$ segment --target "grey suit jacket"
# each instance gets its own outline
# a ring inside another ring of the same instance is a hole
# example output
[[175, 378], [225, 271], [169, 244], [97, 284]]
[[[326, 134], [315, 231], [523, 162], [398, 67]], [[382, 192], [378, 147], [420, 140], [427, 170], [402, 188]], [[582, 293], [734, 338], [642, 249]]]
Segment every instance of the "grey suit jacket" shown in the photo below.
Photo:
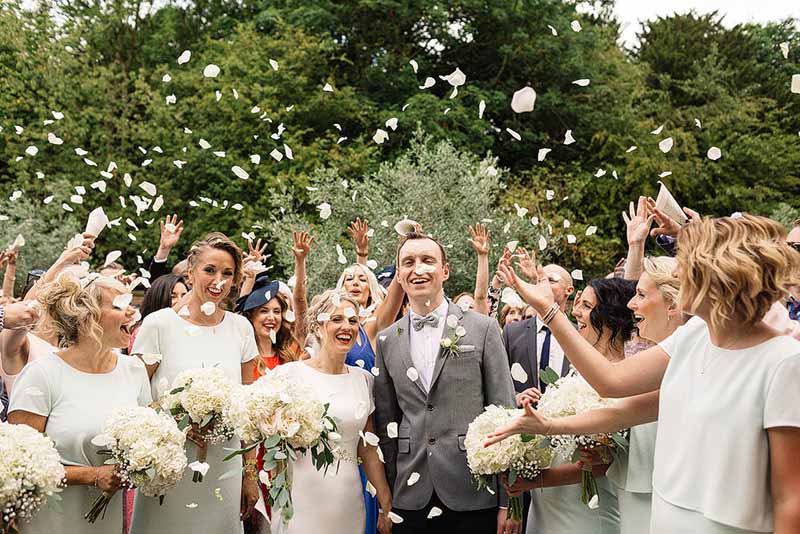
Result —
[[[512, 382], [517, 393], [521, 392], [531, 387], [539, 387], [539, 369], [537, 353], [537, 339], [536, 318], [531, 318], [513, 323], [503, 328], [503, 340], [508, 356], [509, 369], [515, 363], [519, 363], [527, 373], [528, 379], [525, 383]], [[565, 354], [562, 368], [557, 372], [563, 377], [569, 372], [570, 362]]]
[[[470, 311], [464, 312], [450, 301], [448, 315], [455, 315], [467, 333], [457, 344], [467, 348], [456, 355], [449, 355], [439, 350], [429, 392], [418, 380], [410, 381], [406, 371], [414, 365], [410, 352], [410, 319], [408, 314], [379, 334], [376, 341], [376, 366], [380, 369], [374, 385], [376, 431], [379, 437], [389, 483], [393, 490], [393, 505], [400, 509], [419, 510], [428, 504], [434, 491], [447, 507], [455, 511], [466, 511], [493, 508], [506, 503], [505, 492], [496, 486], [494, 495], [485, 490], [478, 491], [467, 465], [464, 441], [468, 425], [491, 404], [512, 407], [514, 403], [513, 387], [504, 347], [495, 320]], [[398, 423], [398, 438], [389, 438], [387, 424]], [[410, 487], [407, 482], [413, 472], [420, 473], [419, 481]], [[450, 337], [454, 329], [446, 325], [443, 336]]]

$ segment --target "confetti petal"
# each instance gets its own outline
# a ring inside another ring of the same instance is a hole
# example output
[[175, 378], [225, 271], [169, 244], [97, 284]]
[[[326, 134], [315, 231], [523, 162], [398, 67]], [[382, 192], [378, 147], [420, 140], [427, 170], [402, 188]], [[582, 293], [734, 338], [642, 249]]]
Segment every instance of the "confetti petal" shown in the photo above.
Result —
[[376, 132], [373, 137], [373, 141], [377, 144], [383, 144], [388, 138], [388, 134], [389, 133], [384, 130], [379, 128]]
[[578, 20], [573, 20], [570, 24], [571, 29], [575, 32], [579, 32], [583, 29], [582, 28], [580, 24]]
[[537, 159], [539, 162], [544, 161], [548, 153], [552, 151], [552, 149], [548, 148], [543, 148], [538, 150]]
[[390, 520], [393, 524], [399, 524], [403, 522], [403, 518], [395, 513], [390, 511], [387, 515]]
[[669, 137], [659, 142], [659, 148], [663, 153], [667, 153], [673, 148], [674, 142], [673, 138]]
[[565, 135], [565, 139], [563, 143], [565, 145], [569, 145], [575, 143], [575, 139], [572, 135], [572, 130], [567, 130]]
[[411, 381], [415, 381], [419, 379], [419, 374], [415, 367], [409, 367], [406, 372], [407, 376]]
[[407, 481], [407, 486], [412, 486], [416, 484], [419, 480], [421, 475], [417, 472], [412, 472]]
[[115, 296], [112, 302], [112, 306], [118, 309], [123, 310], [127, 309], [131, 302], [133, 297], [132, 293], [123, 293]]
[[466, 79], [466, 75], [457, 67], [453, 72], [446, 76], [440, 76], [440, 79], [444, 80], [454, 87], [458, 87], [465, 84]]
[[512, 98], [511, 106], [512, 110], [516, 113], [532, 112], [533, 111], [537, 95], [534, 89], [529, 86], [527, 86], [515, 92]]
[[187, 63], [190, 60], [191, 56], [191, 52], [190, 50], [186, 50], [178, 57], [177, 62], [180, 65]]
[[665, 126], [664, 123], [654, 130], [650, 133], [654, 135], [658, 135], [661, 133]]
[[586, 236], [590, 236], [595, 234], [597, 231], [597, 226], [590, 226], [586, 229], [585, 234]]
[[515, 362], [511, 368], [511, 376], [516, 382], [523, 383], [527, 382], [528, 376], [526, 372], [519, 362]]
[[422, 86], [419, 86], [419, 89], [427, 89], [435, 85], [436, 81], [433, 77], [427, 77], [424, 82]]
[[28, 146], [25, 150], [26, 151], [24, 152], [30, 156], [35, 156], [37, 155], [39, 151], [38, 147], [31, 145], [32, 146]]
[[430, 509], [430, 510], [427, 516], [427, 519], [433, 519], [442, 515], [443, 513], [442, 509], [438, 507], [434, 506]]
[[791, 85], [791, 92], [796, 94], [800, 94], [800, 74], [795, 74], [792, 76]]
[[579, 79], [574, 81], [571, 83], [581, 87], [585, 87], [591, 84], [589, 79]]
[[387, 424], [387, 435], [390, 439], [394, 439], [398, 437], [398, 424], [395, 422], [391, 422]]
[[479, 116], [478, 114], [479, 119], [482, 119], [485, 111], [486, 105], [485, 100], [481, 100], [479, 103]]
[[521, 137], [519, 133], [509, 128], [506, 128], [506, 132], [514, 138], [515, 140], [520, 141], [521, 139]]
[[163, 359], [163, 354], [158, 354], [153, 353], [151, 354], [141, 354], [140, 356], [143, 362], [147, 365], [154, 365], [161, 362]]
[[246, 180], [249, 178], [249, 175], [245, 170], [238, 166], [234, 166], [230, 168], [234, 175], [241, 179]]
[[710, 160], [715, 161], [719, 159], [720, 159], [722, 154], [720, 149], [717, 147], [713, 147], [713, 146], [707, 151], [707, 156]]
[[415, 74], [418, 72], [418, 64], [416, 60], [412, 59], [409, 62]]
[[576, 269], [571, 272], [571, 277], [576, 280], [583, 280], [583, 277], [582, 270], [578, 269]]
[[215, 78], [220, 74], [220, 69], [217, 65], [213, 64], [209, 64], [204, 68], [203, 72], [203, 76], [207, 78]]

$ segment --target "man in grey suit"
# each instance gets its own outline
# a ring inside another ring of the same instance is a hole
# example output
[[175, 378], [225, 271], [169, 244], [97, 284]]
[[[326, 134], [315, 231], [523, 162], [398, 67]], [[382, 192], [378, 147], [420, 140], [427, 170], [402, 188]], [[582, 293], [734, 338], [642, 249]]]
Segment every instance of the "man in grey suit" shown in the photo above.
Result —
[[[439, 532], [519, 534], [520, 523], [507, 520], [505, 491], [497, 483], [492, 491], [478, 490], [467, 465], [464, 441], [469, 423], [491, 404], [510, 406], [514, 404], [513, 386], [499, 329], [490, 317], [463, 310], [443, 297], [443, 284], [450, 274], [445, 251], [438, 241], [422, 234], [410, 233], [402, 239], [397, 252], [397, 278], [410, 300], [411, 312], [379, 334], [376, 341], [376, 366], [379, 370], [374, 385], [376, 431], [380, 438], [389, 483], [393, 490], [393, 511], [404, 519], [393, 527], [397, 534]], [[449, 342], [454, 342], [455, 349], [443, 348]]]

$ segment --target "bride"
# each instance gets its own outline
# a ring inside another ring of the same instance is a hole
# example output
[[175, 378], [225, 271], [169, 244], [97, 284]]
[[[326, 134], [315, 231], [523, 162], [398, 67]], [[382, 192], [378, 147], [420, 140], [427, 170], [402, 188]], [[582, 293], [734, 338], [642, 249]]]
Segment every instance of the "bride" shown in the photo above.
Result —
[[382, 533], [391, 533], [391, 523], [388, 517], [392, 505], [390, 491], [376, 446], [367, 443], [375, 434], [371, 415], [374, 410], [372, 391], [373, 377], [371, 373], [360, 368], [345, 365], [345, 357], [359, 335], [358, 303], [345, 293], [329, 290], [308, 311], [309, 332], [315, 337], [319, 347], [311, 359], [286, 363], [272, 371], [282, 376], [291, 376], [311, 386], [325, 403], [330, 403], [329, 412], [337, 421], [341, 462], [336, 469], [334, 465], [324, 473], [314, 469], [310, 455], [302, 456], [292, 465], [294, 515], [288, 524], [282, 523], [280, 511], [273, 511], [273, 530], [278, 534], [301, 534], [313, 532], [325, 532], [331, 534], [350, 534], [363, 532], [365, 527], [365, 511], [357, 460], [361, 460], [368, 479], [377, 494], [377, 498], [382, 510], [378, 519], [378, 530]]

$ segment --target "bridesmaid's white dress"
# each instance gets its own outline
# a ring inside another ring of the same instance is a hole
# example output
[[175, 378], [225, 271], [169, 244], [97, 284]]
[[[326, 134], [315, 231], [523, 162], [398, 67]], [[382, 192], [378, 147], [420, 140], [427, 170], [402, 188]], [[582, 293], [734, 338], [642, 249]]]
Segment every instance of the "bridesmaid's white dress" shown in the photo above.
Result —
[[280, 510], [273, 510], [272, 532], [278, 534], [363, 534], [365, 526], [365, 508], [360, 477], [356, 460], [359, 441], [359, 432], [363, 430], [369, 416], [374, 410], [372, 392], [373, 376], [361, 368], [346, 366], [348, 373], [339, 375], [325, 374], [299, 361], [285, 364], [276, 368], [273, 372], [287, 375], [311, 386], [322, 402], [330, 403], [329, 412], [337, 422], [338, 432], [343, 437], [339, 444], [344, 454], [337, 471], [335, 463], [324, 474], [313, 466], [310, 453], [300, 457], [291, 467], [293, 474], [292, 496], [295, 515], [287, 525], [280, 518]]
[[652, 485], [656, 435], [658, 428], [657, 422], [631, 427], [628, 451], [612, 463], [607, 472], [606, 476], [616, 488], [618, 497], [620, 520], [620, 534], [648, 534], [651, 519]]
[[[148, 405], [151, 401], [150, 388], [145, 367], [140, 360], [124, 355], [117, 355], [117, 364], [111, 372], [99, 374], [82, 372], [72, 367], [57, 355], [52, 353], [25, 366], [17, 378], [11, 398], [9, 412], [20, 410], [47, 417], [44, 433], [53, 439], [63, 464], [67, 466], [102, 466], [107, 458], [96, 453], [102, 448], [91, 443], [92, 439], [99, 434], [109, 417], [119, 409]], [[60, 494], [61, 501], [57, 503], [49, 501], [29, 523], [22, 522], [21, 533], [28, 534], [118, 534], [122, 531], [122, 491], [116, 492], [106, 509], [105, 516], [91, 525], [83, 518], [101, 492], [93, 486], [78, 485], [65, 487]]]
[[[228, 312], [217, 326], [201, 327], [191, 325], [170, 308], [166, 308], [146, 316], [134, 343], [133, 353], [153, 353], [162, 355], [162, 361], [151, 379], [153, 399], [166, 391], [178, 374], [187, 369], [218, 366], [235, 383], [241, 383], [241, 364], [253, 359], [258, 353], [251, 324], [245, 317]], [[211, 466], [202, 483], [193, 483], [191, 470], [187, 468], [179, 485], [166, 495], [163, 505], [155, 498], [136, 494], [130, 534], [176, 534], [185, 532], [234, 534], [243, 532], [240, 510], [242, 475], [230, 476], [219, 481], [220, 476], [232, 470], [242, 468], [241, 456], [223, 463], [223, 458], [241, 445], [238, 440], [232, 439], [226, 442], [209, 446], [206, 462]], [[187, 439], [186, 452], [189, 464], [197, 459], [197, 447]]]
[[[596, 477], [599, 495], [599, 507], [593, 510], [581, 502], [581, 484], [535, 489], [531, 491], [532, 501], [528, 517], [526, 534], [619, 534], [619, 513], [616, 490], [606, 477]], [[556, 454], [553, 460], [553, 466], [571, 462]]]

